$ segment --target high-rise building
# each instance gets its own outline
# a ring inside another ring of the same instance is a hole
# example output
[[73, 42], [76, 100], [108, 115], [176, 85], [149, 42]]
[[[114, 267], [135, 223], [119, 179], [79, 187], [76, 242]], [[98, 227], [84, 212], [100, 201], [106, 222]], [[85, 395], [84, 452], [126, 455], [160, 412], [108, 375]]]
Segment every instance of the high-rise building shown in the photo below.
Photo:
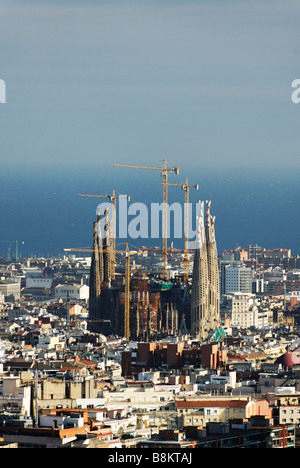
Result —
[[235, 266], [231, 265], [227, 265], [224, 270], [225, 274], [225, 289], [224, 293], [227, 294], [231, 292], [252, 293], [252, 270], [251, 268], [240, 265]]
[[205, 340], [211, 331], [213, 331], [220, 325], [220, 302], [219, 277], [216, 242], [215, 235], [215, 218], [211, 218], [210, 210], [211, 202], [207, 202], [206, 219], [206, 225], [204, 225], [204, 202], [200, 202], [200, 208], [197, 226], [197, 234], [194, 257], [191, 298], [191, 333], [201, 341]]

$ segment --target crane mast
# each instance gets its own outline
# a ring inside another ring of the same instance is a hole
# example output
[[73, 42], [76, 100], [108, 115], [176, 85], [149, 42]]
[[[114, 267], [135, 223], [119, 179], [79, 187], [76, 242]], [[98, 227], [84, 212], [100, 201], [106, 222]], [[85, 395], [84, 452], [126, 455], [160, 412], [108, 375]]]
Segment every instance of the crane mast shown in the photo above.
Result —
[[185, 197], [184, 218], [184, 281], [185, 285], [188, 281], [189, 275], [189, 252], [188, 248], [189, 230], [189, 189], [194, 187], [197, 191], [199, 187], [198, 185], [188, 185], [188, 179], [186, 178], [185, 184], [167, 183], [168, 186], [175, 186], [182, 187], [185, 193]]
[[124, 318], [124, 335], [127, 340], [129, 340], [130, 336], [130, 253], [128, 248], [128, 244], [126, 244], [125, 263], [125, 297]]
[[[126, 243], [126, 250], [117, 250], [118, 253], [125, 253], [125, 296], [124, 319], [124, 335], [126, 339], [130, 340], [130, 256], [133, 254], [140, 254], [143, 252], [131, 251], [129, 250], [128, 243]], [[94, 249], [86, 248], [68, 248], [63, 251], [87, 252], [94, 252]], [[88, 321], [97, 322], [97, 321], [102, 322], [102, 319], [97, 320], [97, 319], [88, 320]]]
[[176, 166], [168, 169], [166, 160], [165, 159], [163, 167], [149, 166], [132, 165], [126, 164], [113, 164], [113, 166], [126, 167], [144, 169], [154, 170], [158, 170], [162, 173], [163, 179], [163, 204], [162, 227], [162, 276], [163, 280], [167, 280], [167, 235], [168, 231], [167, 220], [168, 218], [167, 213], [168, 191], [167, 186], [168, 188], [168, 172], [174, 172], [177, 176], [179, 173], [179, 168]]
[[82, 194], [78, 194], [78, 196], [86, 197], [107, 198], [111, 200], [113, 206], [113, 210], [111, 224], [111, 250], [112, 254], [111, 269], [111, 278], [115, 280], [115, 255], [116, 233], [116, 201], [118, 197], [115, 194], [115, 190], [113, 190], [113, 194], [111, 195], [106, 194], [104, 195]]

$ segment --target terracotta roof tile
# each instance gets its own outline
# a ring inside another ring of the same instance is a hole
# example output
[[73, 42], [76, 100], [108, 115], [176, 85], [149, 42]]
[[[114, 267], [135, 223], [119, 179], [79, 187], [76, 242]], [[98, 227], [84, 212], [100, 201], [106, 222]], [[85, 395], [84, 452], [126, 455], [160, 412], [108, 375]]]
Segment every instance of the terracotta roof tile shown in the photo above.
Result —
[[231, 400], [225, 399], [227, 400], [186, 400], [188, 401], [181, 400], [177, 400], [176, 403], [177, 408], [194, 408], [215, 407], [238, 407], [242, 408], [247, 406], [249, 402], [248, 400]]

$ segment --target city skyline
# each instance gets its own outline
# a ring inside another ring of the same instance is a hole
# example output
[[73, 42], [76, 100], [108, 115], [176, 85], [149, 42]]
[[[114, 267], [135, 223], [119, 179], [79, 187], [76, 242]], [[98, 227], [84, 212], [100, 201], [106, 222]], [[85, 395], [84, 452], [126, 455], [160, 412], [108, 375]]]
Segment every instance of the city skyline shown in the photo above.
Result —
[[[0, 6], [0, 378], [0, 448], [112, 448], [115, 455], [104, 455], [108, 462], [155, 463], [191, 463], [198, 457], [197, 448], [300, 448], [300, 220], [299, 211], [300, 27], [300, 4], [295, 0], [227, 0], [2, 0]], [[136, 449], [154, 449], [153, 455], [136, 456]]]

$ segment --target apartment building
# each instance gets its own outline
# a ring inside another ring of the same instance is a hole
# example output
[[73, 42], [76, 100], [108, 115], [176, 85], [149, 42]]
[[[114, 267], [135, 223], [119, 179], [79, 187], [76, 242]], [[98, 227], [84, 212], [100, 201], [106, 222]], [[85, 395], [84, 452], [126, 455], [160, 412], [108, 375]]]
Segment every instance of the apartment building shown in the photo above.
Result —
[[253, 294], [244, 294], [236, 292], [231, 293], [222, 296], [221, 312], [220, 310], [222, 320], [229, 319], [232, 326], [248, 329], [252, 327], [260, 328], [269, 325], [271, 320], [272, 323], [273, 313], [269, 308], [261, 307]]
[[196, 368], [203, 366], [216, 368], [222, 361], [226, 361], [227, 357], [226, 351], [219, 351], [219, 344], [214, 345], [194, 346], [188, 346], [181, 342], [177, 343], [171, 343], [159, 344], [155, 342], [145, 343], [139, 342], [136, 348], [122, 353], [122, 376], [132, 376], [137, 378], [140, 373], [160, 367], [168, 369], [181, 369], [185, 366], [192, 366]]
[[103, 396], [105, 399], [107, 409], [124, 409], [127, 411], [159, 411], [174, 406], [175, 395], [179, 390], [179, 385], [174, 385], [164, 386], [162, 390], [145, 384], [137, 384], [124, 389], [121, 391], [113, 391], [115, 392], [104, 391]]
[[300, 423], [300, 393], [294, 389], [290, 387], [289, 392], [281, 390], [281, 393], [278, 389], [276, 393], [269, 393], [266, 397], [273, 408], [274, 420], [277, 424], [282, 425], [291, 424], [299, 427]]
[[207, 396], [200, 399], [194, 398], [189, 399], [185, 398], [181, 399], [177, 398], [175, 403], [176, 403], [179, 427], [188, 426], [197, 426], [204, 427], [209, 423], [227, 423], [231, 420], [236, 419], [248, 419], [256, 415], [263, 415], [269, 417], [273, 416], [267, 400], [255, 400], [248, 397], [243, 398], [237, 397], [211, 397]]
[[0, 294], [4, 296], [5, 303], [6, 302], [12, 302], [20, 300], [20, 294], [21, 288], [20, 283], [13, 280], [9, 280], [5, 279], [6, 280], [0, 280]]
[[243, 265], [231, 266], [233, 265], [226, 265], [224, 269], [225, 279], [225, 289], [224, 293], [226, 294], [232, 292], [252, 293], [252, 269]]

